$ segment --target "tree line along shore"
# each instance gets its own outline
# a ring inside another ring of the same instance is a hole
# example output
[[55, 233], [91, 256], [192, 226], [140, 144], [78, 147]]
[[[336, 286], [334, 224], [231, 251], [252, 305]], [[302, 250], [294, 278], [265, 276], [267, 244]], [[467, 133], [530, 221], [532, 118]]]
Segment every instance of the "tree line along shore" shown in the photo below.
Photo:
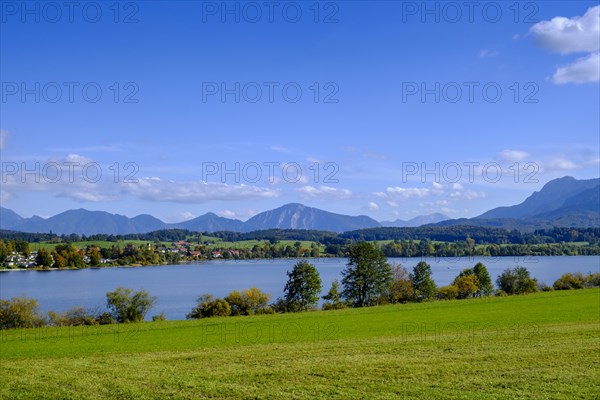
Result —
[[[187, 315], [187, 319], [312, 311], [323, 298], [322, 310], [342, 309], [348, 307], [369, 307], [378, 305], [463, 299], [492, 296], [522, 295], [539, 291], [566, 290], [600, 287], [600, 273], [580, 274], [566, 273], [551, 286], [538, 282], [522, 265], [506, 269], [495, 280], [495, 287], [485, 265], [480, 262], [469, 268], [463, 269], [450, 285], [438, 287], [432, 278], [431, 266], [424, 261], [420, 261], [410, 270], [399, 264], [391, 264], [379, 246], [370, 242], [359, 242], [349, 246], [347, 267], [342, 271], [342, 281], [335, 280], [326, 294], [322, 296], [322, 282], [316, 267], [305, 260], [298, 261], [291, 270], [287, 272], [288, 279], [284, 287], [284, 296], [272, 301], [271, 295], [255, 287], [245, 290], [230, 292], [225, 298], [216, 298], [207, 293], [199, 296], [195, 305]], [[39, 304], [35, 299], [24, 296], [0, 301], [0, 329], [31, 328], [49, 325], [58, 326], [100, 325], [143, 321], [157, 299], [143, 289], [136, 292], [129, 288], [119, 287], [106, 294], [106, 310], [101, 309], [87, 310], [81, 307], [74, 307], [63, 313], [49, 312], [45, 315], [39, 314]], [[153, 321], [165, 320], [167, 316], [162, 313], [152, 317]]]
[[386, 257], [468, 257], [600, 255], [600, 228], [557, 228], [526, 233], [489, 228], [467, 227], [428, 227], [424, 228], [376, 228], [338, 234], [318, 231], [286, 230], [272, 230], [243, 233], [228, 232], [202, 233], [180, 230], [166, 230], [134, 235], [70, 235], [34, 234], [0, 231], [0, 269], [56, 269], [113, 266], [173, 264], [216, 259], [230, 260], [296, 258], [348, 257], [348, 250], [353, 243], [366, 241], [376, 243]]

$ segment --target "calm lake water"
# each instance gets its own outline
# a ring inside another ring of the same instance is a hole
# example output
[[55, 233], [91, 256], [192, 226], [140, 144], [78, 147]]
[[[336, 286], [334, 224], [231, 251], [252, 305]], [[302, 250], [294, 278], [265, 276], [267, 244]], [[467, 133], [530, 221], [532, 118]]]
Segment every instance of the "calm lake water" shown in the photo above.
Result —
[[[193, 264], [137, 267], [121, 267], [55, 271], [8, 271], [0, 273], [0, 298], [5, 299], [25, 294], [38, 300], [41, 311], [64, 311], [74, 306], [105, 309], [105, 294], [119, 286], [129, 287], [138, 290], [143, 288], [158, 298], [154, 308], [150, 311], [149, 316], [164, 312], [168, 319], [185, 319], [185, 315], [192, 309], [198, 296], [207, 292], [221, 298], [231, 291], [245, 289], [255, 286], [277, 298], [283, 294], [283, 288], [287, 279], [286, 271], [291, 270], [296, 260], [272, 260], [214, 261]], [[564, 256], [560, 257], [485, 257], [424, 259], [431, 265], [435, 282], [440, 286], [449, 284], [462, 269], [471, 267], [480, 261], [486, 265], [493, 281], [504, 269], [518, 265], [526, 267], [535, 278], [550, 285], [565, 272], [600, 272], [600, 256]], [[310, 259], [320, 272], [323, 283], [323, 295], [327, 292], [333, 280], [341, 280], [341, 272], [346, 266], [347, 259]], [[420, 258], [389, 258], [390, 262], [400, 263], [411, 270]]]

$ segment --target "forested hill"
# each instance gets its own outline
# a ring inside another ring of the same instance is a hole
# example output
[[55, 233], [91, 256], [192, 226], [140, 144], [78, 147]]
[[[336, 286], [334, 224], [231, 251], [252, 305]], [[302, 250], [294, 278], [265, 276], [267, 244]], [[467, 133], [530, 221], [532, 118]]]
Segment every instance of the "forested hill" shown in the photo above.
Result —
[[412, 228], [393, 228], [385, 227], [356, 230], [339, 234], [331, 232], [311, 230], [281, 229], [273, 229], [256, 231], [244, 233], [224, 231], [218, 232], [197, 232], [181, 229], [173, 229], [161, 230], [142, 234], [110, 235], [103, 234], [93, 235], [55, 235], [46, 233], [42, 234], [0, 230], [0, 239], [15, 240], [24, 240], [29, 242], [58, 241], [67, 242], [137, 240], [171, 242], [193, 238], [197, 241], [203, 236], [215, 237], [227, 242], [233, 242], [253, 240], [261, 240], [273, 242], [284, 240], [311, 241], [327, 245], [331, 244], [342, 245], [358, 241], [370, 241], [393, 240], [398, 241], [415, 240], [424, 240], [450, 242], [462, 242], [470, 239], [479, 244], [534, 244], [570, 242], [587, 242], [591, 244], [600, 244], [600, 228], [556, 228], [545, 230], [539, 230], [529, 233], [523, 233], [516, 230], [468, 226], [453, 226], [447, 227], [431, 226]]

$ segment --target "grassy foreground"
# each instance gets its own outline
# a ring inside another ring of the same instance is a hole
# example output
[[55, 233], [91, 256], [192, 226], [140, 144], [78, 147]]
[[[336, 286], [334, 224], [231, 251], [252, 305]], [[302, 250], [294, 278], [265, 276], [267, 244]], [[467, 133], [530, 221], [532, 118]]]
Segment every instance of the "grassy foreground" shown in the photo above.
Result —
[[337, 399], [496, 399], [500, 398], [547, 399], [594, 399], [600, 391], [600, 289], [540, 293], [524, 296], [386, 306], [372, 308], [295, 314], [210, 319], [195, 321], [169, 321], [95, 327], [52, 328], [4, 331], [0, 341], [0, 398], [79, 398], [83, 399], [194, 398], [299, 399], [305, 398]]

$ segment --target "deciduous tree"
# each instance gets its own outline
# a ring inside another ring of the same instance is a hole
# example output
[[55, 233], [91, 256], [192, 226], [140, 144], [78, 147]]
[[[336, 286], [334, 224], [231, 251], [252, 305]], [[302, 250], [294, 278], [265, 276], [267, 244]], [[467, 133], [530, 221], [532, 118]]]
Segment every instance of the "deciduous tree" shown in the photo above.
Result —
[[142, 290], [135, 292], [129, 288], [118, 287], [115, 291], [107, 292], [107, 307], [111, 310], [114, 317], [118, 322], [137, 322], [142, 321], [147, 313], [153, 306], [156, 300], [156, 297], [151, 297], [146, 290]]
[[405, 303], [411, 301], [414, 297], [414, 291], [410, 277], [407, 269], [401, 265], [392, 265], [392, 280], [390, 288], [390, 303]]
[[284, 288], [285, 300], [288, 311], [305, 311], [314, 306], [318, 303], [320, 294], [322, 287], [320, 276], [315, 266], [305, 261], [297, 262], [292, 270], [287, 272], [288, 280]]
[[51, 255], [50, 254], [45, 248], [40, 248], [35, 259], [36, 265], [41, 266], [46, 268], [51, 266], [53, 264], [53, 260]]
[[322, 297], [326, 301], [322, 306], [324, 310], [337, 309], [341, 309], [346, 307], [346, 303], [342, 300], [342, 296], [339, 289], [339, 282], [335, 279], [332, 284], [330, 289], [326, 295]]
[[231, 292], [225, 299], [231, 307], [231, 315], [235, 316], [238, 315], [253, 315], [257, 313], [261, 313], [263, 309], [268, 308], [268, 303], [271, 297], [270, 294], [265, 293], [255, 287], [249, 289], [242, 292], [236, 290]]
[[382, 296], [387, 296], [392, 276], [390, 265], [387, 263], [387, 259], [379, 247], [373, 243], [365, 242], [360, 242], [349, 246], [348, 251], [348, 256], [349, 260], [346, 268], [342, 273], [343, 296], [356, 307], [370, 306], [376, 304]]

